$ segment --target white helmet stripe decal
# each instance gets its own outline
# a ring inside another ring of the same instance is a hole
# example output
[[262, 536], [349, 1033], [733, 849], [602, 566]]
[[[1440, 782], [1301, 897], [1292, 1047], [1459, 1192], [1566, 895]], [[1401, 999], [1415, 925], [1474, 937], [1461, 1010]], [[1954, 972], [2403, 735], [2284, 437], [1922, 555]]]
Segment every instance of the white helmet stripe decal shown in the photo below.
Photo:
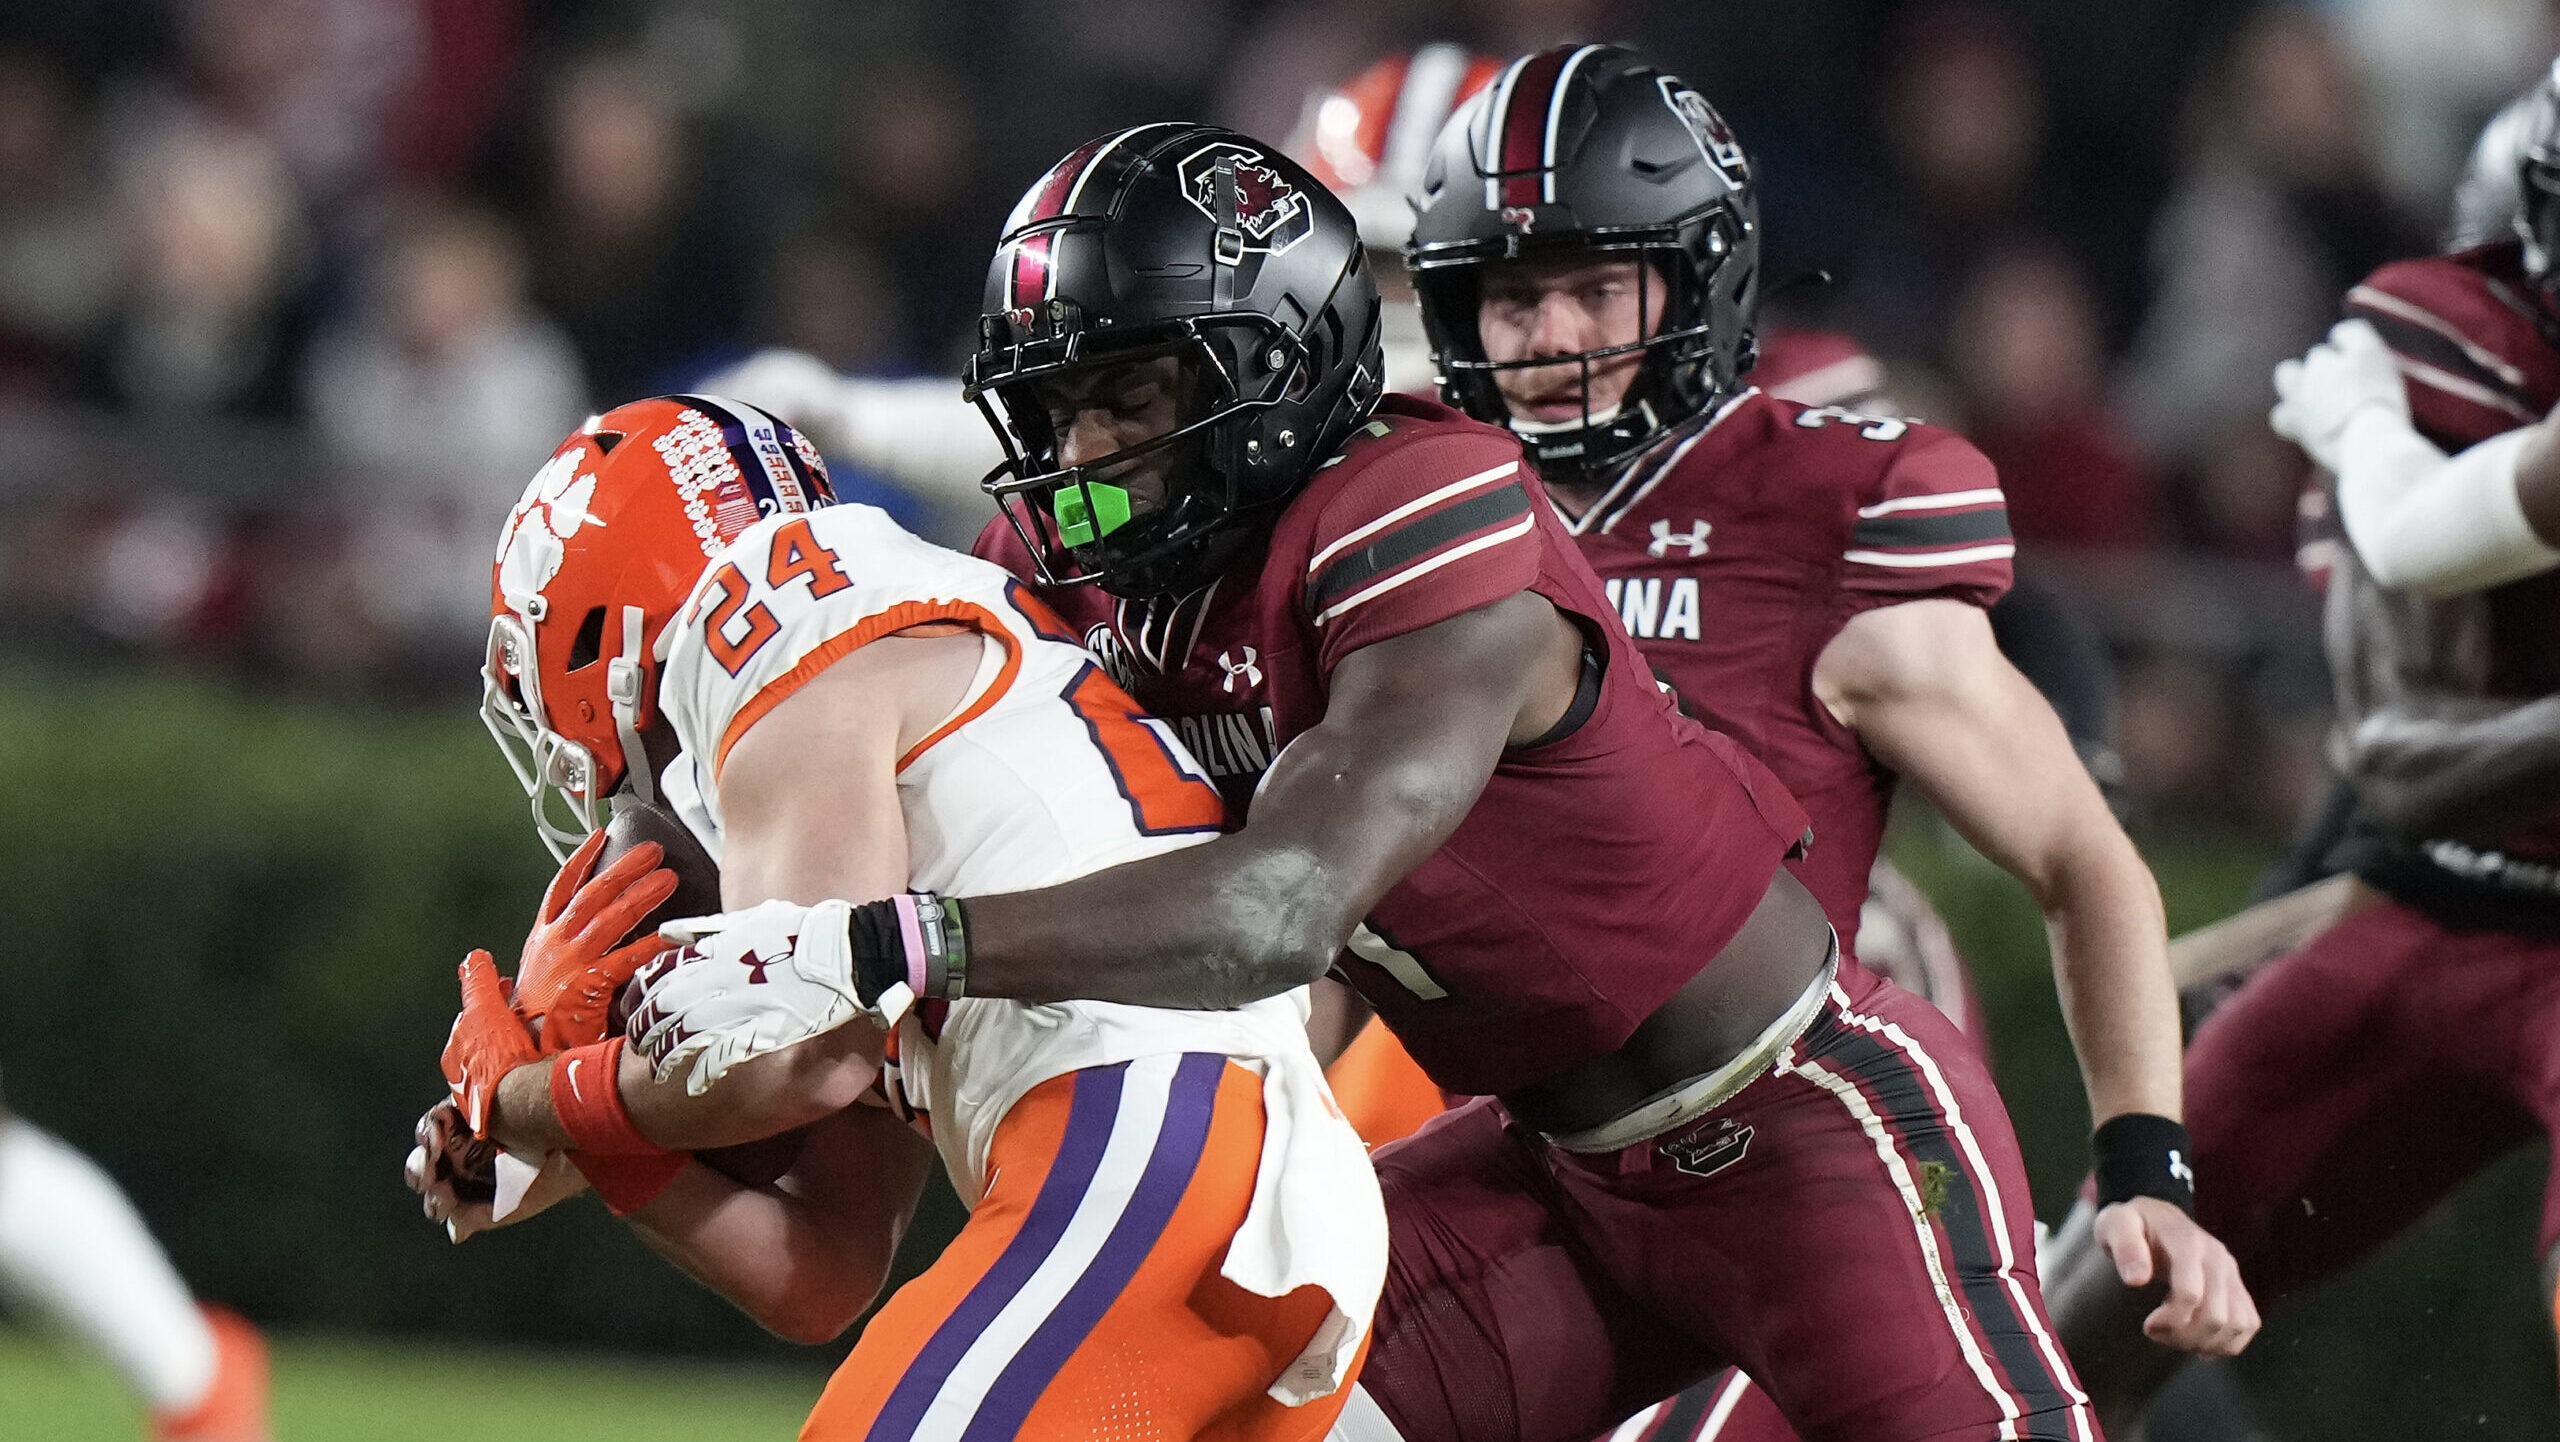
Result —
[[1581, 46], [1563, 65], [1554, 84], [1549, 101], [1544, 133], [1542, 155], [1542, 200], [1547, 203], [1556, 202], [1556, 171], [1561, 112], [1575, 71], [1584, 59], [1603, 48], [1597, 44]]

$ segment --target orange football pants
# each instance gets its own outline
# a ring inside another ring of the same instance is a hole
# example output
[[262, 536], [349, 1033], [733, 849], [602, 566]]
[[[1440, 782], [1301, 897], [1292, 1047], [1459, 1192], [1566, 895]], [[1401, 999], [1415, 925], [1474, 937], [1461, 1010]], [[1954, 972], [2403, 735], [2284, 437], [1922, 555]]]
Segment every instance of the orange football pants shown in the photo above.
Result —
[[1373, 1016], [1327, 1070], [1327, 1079], [1346, 1118], [1369, 1146], [1376, 1148], [1409, 1135], [1448, 1108], [1450, 1099], [1432, 1082], [1384, 1024]]
[[1093, 1442], [1321, 1442], [1348, 1396], [1348, 1385], [1304, 1407], [1284, 1407], [1265, 1392], [1312, 1338], [1332, 1307], [1324, 1292], [1308, 1287], [1276, 1300], [1249, 1293], [1218, 1274], [1251, 1199], [1263, 1140], [1262, 1079], [1220, 1055], [1190, 1052], [1088, 1069], [1042, 1082], [1012, 1107], [992, 1138], [987, 1192], [936, 1264], [898, 1291], [873, 1319], [803, 1427], [802, 1442]]

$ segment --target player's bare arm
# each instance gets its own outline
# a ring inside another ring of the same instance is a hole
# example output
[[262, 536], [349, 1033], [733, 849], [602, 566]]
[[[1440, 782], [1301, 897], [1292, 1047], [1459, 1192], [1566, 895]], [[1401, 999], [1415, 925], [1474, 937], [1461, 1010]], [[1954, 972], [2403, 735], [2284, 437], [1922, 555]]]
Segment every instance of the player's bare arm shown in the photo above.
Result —
[[[1914, 781], [1969, 842], [2024, 883], [2047, 918], [2059, 994], [2098, 1123], [2132, 1112], [2176, 1119], [2180, 1114], [2180, 1025], [2156, 883], [2088, 776], [2051, 706], [1998, 650], [1984, 612], [1959, 600], [1929, 599], [1868, 611], [1852, 619], [1822, 653], [1813, 673], [1817, 696], [1881, 760]], [[2170, 1295], [2145, 1326], [2155, 1340], [2212, 1354], [2236, 1353], [2255, 1333], [2259, 1319], [2226, 1249], [2168, 1201], [2138, 1196], [2106, 1208], [2098, 1232], [2125, 1283], [2138, 1287], [2164, 1276]]]
[[1984, 611], [1956, 600], [1929, 599], [1867, 611], [1850, 620], [1819, 658], [1813, 675], [1817, 696], [1881, 760], [1914, 782], [1977, 849], [2022, 881], [2048, 919], [2064, 1011], [2082, 1061], [2096, 1120], [2136, 1110], [2175, 1118], [2180, 1112], [2179, 1022], [2156, 883], [2109, 811], [2047, 702], [1998, 650]]
[[1308, 983], [1323, 974], [1364, 916], [1396, 881], [1447, 840], [1479, 796], [1506, 747], [1539, 737], [1566, 714], [1580, 679], [1582, 636], [1546, 599], [1527, 592], [1354, 652], [1337, 667], [1325, 719], [1293, 742], [1272, 765], [1243, 830], [1204, 845], [1116, 867], [1052, 889], [969, 900], [971, 993], [1037, 1001], [1077, 998], [1177, 1007], [1228, 1008]]
[[2342, 771], [2374, 818], [2399, 835], [2494, 841], [2504, 829], [2533, 817], [2560, 788], [2560, 696], [2504, 705], [2447, 693], [2420, 692], [2407, 695], [2360, 718], [2348, 733]]
[[934, 1161], [930, 1147], [884, 1109], [848, 1105], [810, 1127], [789, 1173], [789, 1190], [745, 1188], [706, 1166], [690, 1166], [628, 1221], [653, 1249], [788, 1340], [811, 1344], [829, 1342], [849, 1328], [876, 1300]]

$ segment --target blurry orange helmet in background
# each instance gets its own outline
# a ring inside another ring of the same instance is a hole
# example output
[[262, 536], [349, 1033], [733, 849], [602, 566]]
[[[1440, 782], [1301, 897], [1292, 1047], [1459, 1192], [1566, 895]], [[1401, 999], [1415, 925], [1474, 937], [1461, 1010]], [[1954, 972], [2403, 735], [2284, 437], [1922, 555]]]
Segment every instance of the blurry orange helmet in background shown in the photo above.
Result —
[[1363, 243], [1374, 250], [1400, 250], [1413, 229], [1409, 197], [1418, 191], [1433, 142], [1452, 111], [1499, 75], [1505, 61], [1444, 42], [1383, 58], [1335, 90], [1314, 94], [1287, 150], [1346, 202], [1358, 223]]

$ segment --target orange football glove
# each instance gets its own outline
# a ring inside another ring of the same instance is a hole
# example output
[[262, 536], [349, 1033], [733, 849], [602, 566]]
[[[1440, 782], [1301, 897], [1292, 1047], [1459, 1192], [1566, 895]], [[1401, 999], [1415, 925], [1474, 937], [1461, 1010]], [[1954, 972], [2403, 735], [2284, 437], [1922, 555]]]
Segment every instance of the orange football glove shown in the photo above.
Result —
[[657, 867], [664, 851], [656, 842], [642, 842], [591, 877], [588, 873], [605, 841], [600, 828], [570, 856], [545, 893], [538, 921], [527, 938], [516, 976], [513, 1003], [531, 1027], [546, 1056], [603, 1040], [613, 998], [643, 964], [667, 947], [652, 931], [618, 949], [611, 949], [679, 888], [675, 872]]
[[497, 975], [492, 956], [485, 950], [473, 950], [459, 967], [462, 1008], [455, 1020], [440, 1061], [454, 1101], [475, 1135], [486, 1138], [489, 1112], [498, 1084], [511, 1070], [540, 1060], [541, 1053], [524, 1021], [509, 1004], [509, 983]]

